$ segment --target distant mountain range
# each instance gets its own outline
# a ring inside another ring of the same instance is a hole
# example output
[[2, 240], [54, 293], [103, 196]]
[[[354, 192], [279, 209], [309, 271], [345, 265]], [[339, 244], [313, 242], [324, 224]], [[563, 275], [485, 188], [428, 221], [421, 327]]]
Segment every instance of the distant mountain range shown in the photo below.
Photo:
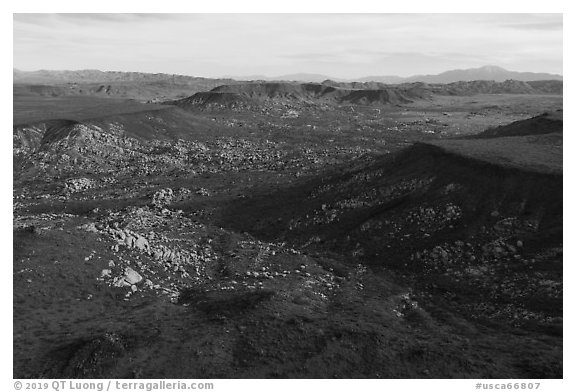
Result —
[[310, 74], [304, 73], [283, 75], [275, 77], [268, 77], [261, 75], [243, 76], [230, 76], [231, 79], [240, 80], [286, 81], [294, 81], [320, 83], [326, 80], [331, 80], [337, 82], [375, 82], [391, 84], [395, 84], [415, 82], [434, 83], [451, 83], [460, 81], [491, 80], [498, 82], [502, 82], [508, 80], [529, 81], [546, 80], [563, 80], [563, 75], [544, 73], [522, 72], [510, 71], [498, 66], [483, 66], [483, 67], [459, 70], [451, 70], [435, 75], [418, 75], [407, 77], [392, 76], [388, 75], [380, 76], [370, 76], [353, 79], [334, 78], [326, 75], [318, 74]]
[[13, 73], [13, 83], [40, 84], [82, 83], [129, 83], [133, 82], [154, 83], [171, 83], [181, 85], [192, 84], [196, 84], [203, 81], [213, 83], [213, 81], [219, 81], [218, 85], [223, 84], [233, 83], [235, 80], [197, 77], [192, 76], [158, 73], [130, 72], [107, 71], [93, 70], [62, 70], [64, 71], [54, 70], [22, 71], [14, 68]]
[[498, 82], [502, 82], [508, 80], [526, 81], [551, 80], [562, 80], [564, 76], [555, 74], [543, 73], [523, 72], [509, 71], [503, 68], [495, 66], [484, 66], [484, 67], [460, 70], [453, 70], [444, 72], [437, 75], [421, 75], [404, 78], [403, 82], [447, 83], [462, 81], [487, 80], [492, 80]]
[[232, 84], [234, 80], [291, 81], [319, 83], [329, 80], [336, 82], [374, 82], [390, 84], [395, 84], [415, 82], [434, 83], [451, 83], [461, 81], [490, 80], [501, 82], [508, 80], [527, 81], [548, 80], [563, 80], [563, 76], [555, 74], [510, 71], [497, 66], [482, 66], [484, 67], [459, 70], [451, 70], [435, 75], [418, 75], [409, 77], [389, 76], [370, 76], [353, 79], [334, 78], [326, 75], [318, 74], [302, 73], [283, 75], [275, 77], [269, 77], [262, 75], [240, 76], [231, 76], [219, 79], [157, 73], [100, 71], [95, 70], [61, 71], [42, 70], [36, 71], [27, 71], [13, 70], [13, 79], [14, 83], [56, 84], [61, 83], [96, 83], [119, 82], [159, 82], [179, 84], [196, 84], [200, 81], [217, 80], [224, 84]]

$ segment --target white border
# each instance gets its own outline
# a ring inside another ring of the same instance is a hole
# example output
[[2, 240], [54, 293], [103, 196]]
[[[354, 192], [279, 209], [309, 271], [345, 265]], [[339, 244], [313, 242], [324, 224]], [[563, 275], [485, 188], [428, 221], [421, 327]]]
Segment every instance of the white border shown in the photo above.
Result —
[[[147, 2], [103, 0], [92, 2], [54, 0], [50, 1], [31, 0], [3, 4], [1, 23], [4, 54], [13, 48], [13, 30], [12, 13], [45, 12], [104, 12], [211, 13], [265, 13], [269, 12], [324, 13], [328, 12], [341, 13], [385, 12], [390, 13], [451, 13], [455, 12], [470, 13], [486, 12], [491, 13], [564, 13], [564, 100], [569, 113], [565, 118], [566, 130], [564, 143], [565, 155], [564, 169], [565, 177], [564, 197], [566, 201], [576, 200], [574, 189], [573, 175], [575, 166], [572, 152], [574, 147], [574, 122], [571, 115], [573, 88], [573, 78], [571, 72], [574, 68], [573, 55], [574, 19], [570, 2], [557, 0], [538, 1], [534, 0], [522, 1], [484, 0], [480, 2], [449, 1], [443, 0], [428, 1], [424, 0], [392, 2], [377, 1], [361, 2], [293, 0], [279, 4], [261, 0], [224, 0], [196, 2], [192, 4], [182, 1]], [[279, 382], [271, 380], [247, 381], [216, 380], [218, 387], [217, 391], [242, 389], [254, 391], [275, 389], [281, 391], [298, 389], [315, 390], [328, 387], [343, 390], [363, 389], [372, 390], [466, 391], [473, 389], [473, 382], [468, 380], [451, 381], [437, 380], [341, 380], [337, 381], [295, 380]], [[565, 203], [565, 253], [564, 297], [565, 311], [564, 380], [544, 381], [541, 390], [552, 391], [576, 390], [576, 384], [573, 372], [574, 342], [572, 334], [574, 323], [574, 312], [572, 308], [574, 293], [571, 283], [574, 278], [573, 256], [575, 255], [571, 227], [576, 220], [572, 203]], [[12, 167], [10, 134], [7, 129], [11, 124], [6, 123], [3, 138], [2, 168], [4, 188], [0, 194], [2, 230], [0, 234], [2, 249], [12, 249], [11, 213], [12, 209], [11, 191], [7, 185], [11, 183]], [[3, 390], [12, 390], [12, 327], [6, 325], [12, 317], [12, 285], [11, 268], [5, 267], [2, 277], [2, 309], [6, 316], [3, 331], [3, 350], [1, 371]], [[12, 112], [12, 82], [10, 64], [5, 56], [2, 62], [2, 97], [6, 115]], [[3, 258], [4, 265], [12, 265], [10, 250], [8, 257]]]

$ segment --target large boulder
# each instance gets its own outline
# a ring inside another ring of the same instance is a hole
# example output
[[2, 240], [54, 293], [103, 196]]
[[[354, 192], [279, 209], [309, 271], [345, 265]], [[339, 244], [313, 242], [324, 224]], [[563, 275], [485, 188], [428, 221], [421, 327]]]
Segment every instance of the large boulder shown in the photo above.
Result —
[[128, 248], [132, 248], [134, 245], [136, 241], [136, 238], [129, 234], [128, 234], [124, 240], [125, 243]]
[[147, 239], [141, 236], [138, 236], [134, 242], [134, 247], [142, 251], [147, 252], [150, 250], [150, 247]]
[[135, 285], [143, 280], [143, 277], [137, 272], [128, 266], [125, 270], [124, 275], [124, 280], [131, 285]]

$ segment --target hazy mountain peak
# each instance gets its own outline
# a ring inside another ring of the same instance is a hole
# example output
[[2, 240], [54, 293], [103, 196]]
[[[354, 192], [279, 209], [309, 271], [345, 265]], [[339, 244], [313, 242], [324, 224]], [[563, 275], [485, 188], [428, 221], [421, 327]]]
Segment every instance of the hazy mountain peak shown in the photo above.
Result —
[[501, 71], [507, 72], [507, 70], [499, 66], [491, 65], [486, 65], [476, 69], [488, 72], [503, 72]]
[[499, 66], [489, 65], [477, 68], [461, 69], [448, 71], [435, 75], [420, 75], [404, 78], [404, 82], [446, 83], [451, 83], [461, 81], [490, 80], [501, 82], [508, 80], [515, 80], [524, 82], [542, 80], [562, 80], [562, 76], [548, 73], [520, 72], [507, 70]]

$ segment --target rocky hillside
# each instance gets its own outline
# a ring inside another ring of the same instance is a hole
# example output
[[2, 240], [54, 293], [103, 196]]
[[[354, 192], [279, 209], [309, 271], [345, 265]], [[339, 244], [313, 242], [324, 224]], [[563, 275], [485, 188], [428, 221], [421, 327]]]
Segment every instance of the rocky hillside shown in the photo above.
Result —
[[[149, 171], [127, 173], [115, 168], [105, 175], [80, 175], [86, 166], [44, 183], [17, 178], [15, 191], [14, 250], [15, 353], [14, 370], [19, 377], [124, 378], [130, 377], [251, 378], [265, 377], [474, 378], [557, 378], [562, 376], [562, 177], [514, 170], [464, 157], [423, 143], [397, 153], [372, 159], [352, 160], [274, 191], [277, 178], [268, 175], [291, 167], [267, 166], [286, 157], [264, 156], [274, 146], [229, 140], [211, 145], [177, 143], [142, 152], [152, 144], [129, 144], [98, 134], [96, 129], [72, 121], [48, 128], [39, 149], [80, 145], [86, 157], [98, 155], [96, 145], [117, 146], [125, 157], [157, 156]], [[180, 168], [206, 168], [196, 173], [171, 171], [169, 164], [175, 158]], [[130, 162], [130, 166], [146, 169], [144, 160]], [[174, 353], [191, 361], [173, 362]], [[114, 161], [113, 149], [103, 161]]]
[[99, 177], [111, 175], [132, 176], [167, 176], [194, 175], [261, 170], [278, 173], [289, 172], [298, 174], [340, 161], [354, 158], [371, 151], [369, 147], [348, 146], [344, 143], [336, 143], [325, 146], [315, 140], [324, 138], [328, 131], [321, 131], [299, 143], [291, 142], [293, 135], [274, 140], [252, 134], [275, 131], [282, 136], [287, 129], [284, 118], [274, 118], [274, 122], [262, 116], [258, 123], [250, 124], [243, 120], [220, 118], [211, 118], [186, 111], [174, 106], [138, 110], [130, 113], [75, 120], [50, 120], [14, 125], [13, 130], [14, 179], [25, 181], [51, 179], [54, 183], [61, 182], [63, 178], [84, 176], [93, 177], [100, 183]]
[[259, 237], [295, 243], [313, 253], [327, 250], [355, 258], [375, 268], [389, 268], [399, 271], [414, 282], [419, 289], [436, 293], [449, 303], [479, 319], [498, 320], [517, 325], [526, 325], [534, 322], [555, 324], [561, 316], [561, 299], [562, 197], [562, 174], [543, 174], [509, 168], [455, 154], [440, 147], [421, 144], [410, 148], [394, 156], [384, 157], [373, 163], [337, 170], [333, 175], [315, 179], [289, 191], [234, 203], [225, 214], [225, 223], [236, 230], [252, 232]]
[[261, 106], [271, 102], [277, 103], [289, 102], [307, 104], [346, 104], [379, 105], [402, 104], [409, 103], [415, 100], [429, 98], [430, 94], [420, 88], [389, 86], [375, 90], [338, 88], [322, 84], [309, 83], [305, 84], [293, 83], [256, 83], [251, 83], [220, 86], [206, 93], [199, 93], [190, 97], [170, 103], [183, 107], [215, 108], [222, 107], [232, 107], [241, 108]]
[[262, 111], [273, 111], [281, 106], [287, 107], [291, 105], [297, 110], [302, 106], [348, 105], [383, 106], [408, 104], [417, 101], [433, 99], [434, 95], [471, 96], [479, 94], [562, 94], [562, 81], [540, 82], [521, 82], [509, 80], [501, 83], [489, 81], [460, 82], [448, 84], [435, 84], [413, 83], [397, 85], [387, 85], [373, 82], [359, 83], [343, 83], [326, 81], [321, 84], [313, 83], [297, 83], [281, 82], [271, 83], [253, 82], [219, 86], [207, 92], [201, 92], [179, 100], [162, 102], [188, 109], [213, 110], [223, 109]]
[[412, 83], [397, 85], [389, 85], [373, 82], [358, 83], [360, 82], [345, 83], [326, 81], [321, 84], [314, 83], [266, 82], [253, 82], [219, 86], [208, 92], [201, 92], [184, 99], [163, 102], [185, 108], [214, 109], [253, 110], [269, 110], [271, 106], [288, 103], [306, 105], [332, 105], [337, 104], [370, 105], [374, 106], [406, 104], [425, 99], [433, 99], [434, 95], [444, 95], [471, 96], [479, 94], [562, 94], [562, 81], [536, 82], [522, 82], [511, 80], [503, 82], [485, 81], [459, 82], [448, 84], [436, 84]]

